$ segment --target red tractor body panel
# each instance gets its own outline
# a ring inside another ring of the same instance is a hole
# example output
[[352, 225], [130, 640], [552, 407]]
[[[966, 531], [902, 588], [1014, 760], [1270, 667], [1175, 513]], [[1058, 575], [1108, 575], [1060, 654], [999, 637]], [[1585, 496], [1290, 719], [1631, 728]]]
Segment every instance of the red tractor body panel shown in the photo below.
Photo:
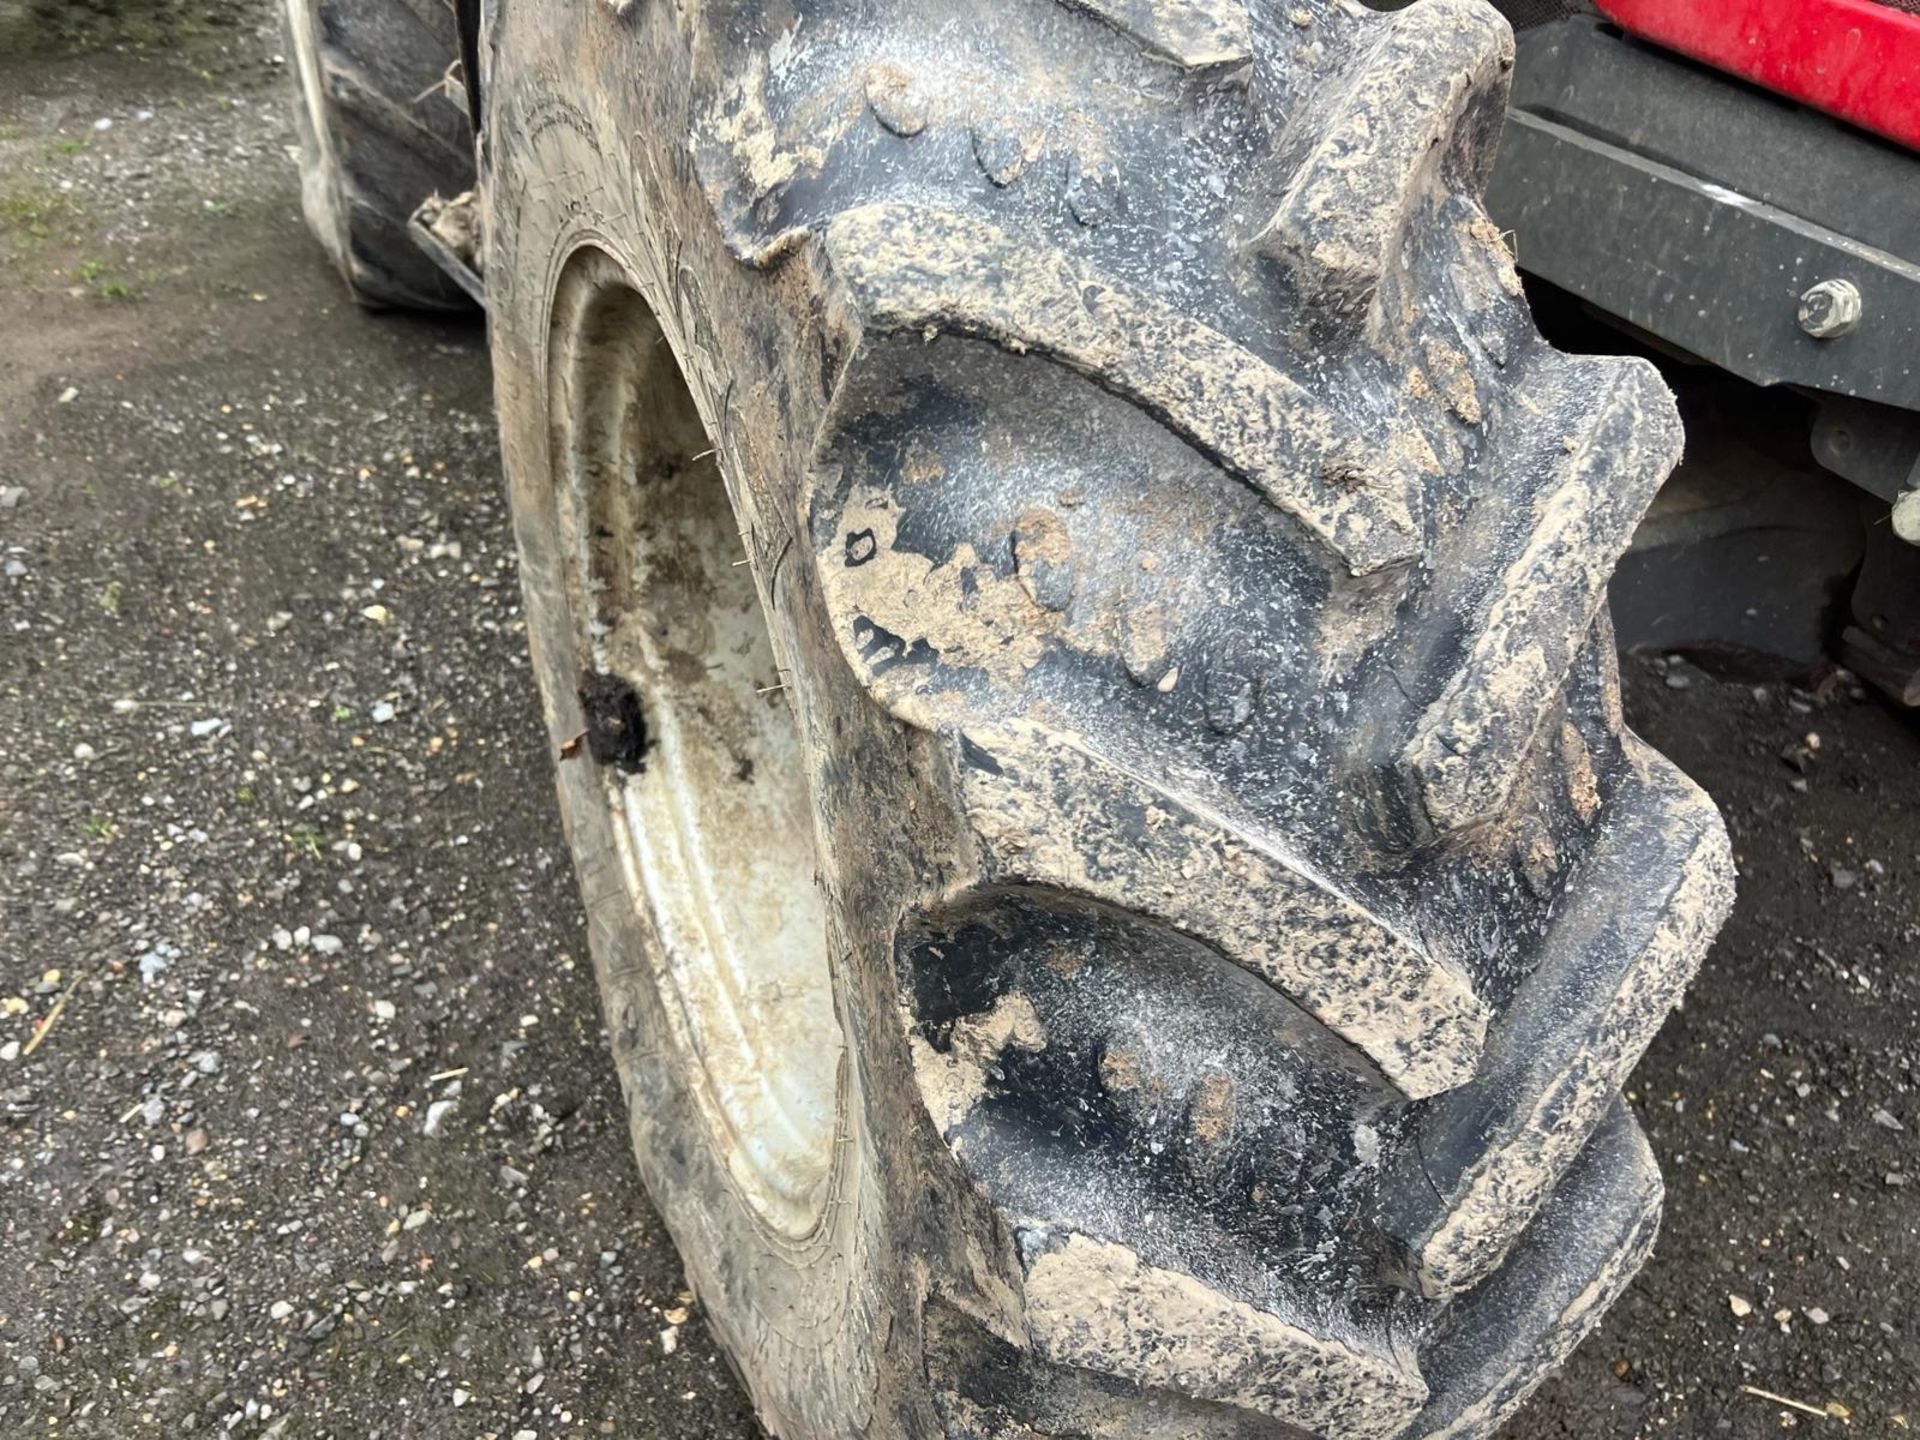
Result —
[[1595, 0], [1598, 9], [1621, 28], [1920, 150], [1920, 13], [1875, 0]]

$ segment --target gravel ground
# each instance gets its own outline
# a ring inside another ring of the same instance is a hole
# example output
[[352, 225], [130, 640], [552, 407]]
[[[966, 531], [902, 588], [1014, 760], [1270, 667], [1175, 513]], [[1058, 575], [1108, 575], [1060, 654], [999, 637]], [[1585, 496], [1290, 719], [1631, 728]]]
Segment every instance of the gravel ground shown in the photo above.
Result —
[[0, 1435], [748, 1436], [750, 1415], [688, 1305], [676, 1256], [636, 1183], [598, 1015], [524, 647], [479, 328], [360, 314], [301, 228], [275, 34], [247, 27], [157, 57], [110, 53], [0, 65], [0, 602]]
[[[478, 328], [357, 313], [300, 229], [270, 3], [210, 4], [169, 48], [0, 59], [0, 1141], [0, 1432], [46, 1436], [747, 1437], [757, 1432], [690, 1304], [672, 1248], [637, 1187], [600, 1030], [526, 662]], [[1919, 1426], [1920, 1064], [1920, 736], [1839, 678], [1816, 693], [1715, 681], [1683, 664], [1629, 664], [1632, 717], [1722, 800], [1742, 863], [1742, 901], [1688, 1008], [1663, 1031], [1634, 1088], [1672, 1187], [1666, 1238], [1628, 1298], [1507, 1436], [1761, 1435], [1799, 1426], [1897, 1435]]]

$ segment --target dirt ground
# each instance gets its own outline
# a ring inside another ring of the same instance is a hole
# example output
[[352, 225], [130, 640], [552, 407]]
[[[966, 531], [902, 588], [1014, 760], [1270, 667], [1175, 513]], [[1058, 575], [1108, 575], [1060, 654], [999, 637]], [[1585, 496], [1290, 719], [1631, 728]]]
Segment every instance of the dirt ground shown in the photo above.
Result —
[[[206, 5], [162, 47], [109, 17], [53, 51], [0, 59], [0, 1434], [41, 1436], [751, 1437], [752, 1417], [688, 1303], [675, 1255], [635, 1181], [598, 1019], [524, 651], [479, 327], [360, 314], [347, 302], [299, 223], [271, 4]], [[1920, 735], [1842, 682], [1818, 692], [1716, 681], [1683, 664], [1628, 663], [1634, 723], [1715, 792], [1731, 822], [1742, 873], [1741, 903], [1689, 1004], [1657, 1040], [1632, 1093], [1670, 1179], [1665, 1238], [1630, 1295], [1506, 1434], [1511, 1438], [1762, 1435], [1792, 1427], [1898, 1436], [1920, 1427], [1920, 1097]]]

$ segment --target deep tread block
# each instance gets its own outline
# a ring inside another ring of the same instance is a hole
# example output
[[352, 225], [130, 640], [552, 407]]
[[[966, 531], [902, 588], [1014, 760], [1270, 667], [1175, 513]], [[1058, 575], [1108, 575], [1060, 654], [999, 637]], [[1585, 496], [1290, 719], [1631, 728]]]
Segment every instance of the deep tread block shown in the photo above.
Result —
[[1025, 1324], [1037, 1352], [1057, 1363], [1095, 1370], [1200, 1400], [1223, 1402], [1253, 1410], [1310, 1433], [1373, 1440], [1387, 1440], [1402, 1433], [1427, 1400], [1427, 1385], [1405, 1359], [1323, 1337], [1302, 1325], [1211, 1289], [1186, 1274], [1146, 1264], [1129, 1247], [1079, 1234], [1042, 1236], [1023, 1234]]
[[1512, 31], [1496, 11], [1478, 0], [1421, 0], [1378, 23], [1384, 33], [1345, 78], [1309, 101], [1311, 113], [1294, 127], [1312, 137], [1311, 146], [1255, 243], [1257, 250], [1291, 270], [1302, 290], [1339, 312], [1354, 315], [1366, 309], [1398, 253], [1415, 208], [1435, 180], [1446, 146], [1462, 133], [1471, 106], [1500, 103], [1513, 57]]
[[1442, 835], [1489, 818], [1507, 801], [1518, 765], [1563, 687], [1568, 670], [1605, 598], [1607, 580], [1659, 485], [1679, 457], [1683, 433], [1671, 398], [1653, 365], [1638, 359], [1598, 357], [1564, 361], [1549, 384], [1555, 398], [1572, 410], [1543, 484], [1533, 496], [1517, 548], [1478, 607], [1467, 654], [1440, 697], [1422, 715], [1401, 760], [1418, 787], [1427, 817]]
[[1249, 351], [1157, 299], [1075, 263], [1064, 254], [1022, 244], [996, 227], [963, 214], [901, 205], [862, 209], [837, 216], [827, 228], [825, 248], [834, 272], [872, 332], [951, 333], [983, 337], [1015, 351], [1048, 355], [1141, 406], [1255, 486], [1356, 576], [1406, 562], [1418, 553], [1417, 525], [1408, 500], [1417, 490], [1409, 477], [1388, 468], [1361, 431], [1342, 422], [1300, 384]]
[[1067, 5], [1090, 12], [1120, 32], [1131, 37], [1146, 50], [1191, 70], [1244, 62], [1251, 54], [1246, 0], [1063, 0]]
[[1618, 1098], [1497, 1277], [1455, 1303], [1445, 1324], [1424, 1348], [1421, 1361], [1433, 1395], [1406, 1440], [1485, 1440], [1561, 1364], [1615, 1302], [1651, 1252], [1658, 1234], [1664, 1190], [1658, 1167], [1642, 1130]]
[[1009, 724], [997, 733], [976, 729], [965, 742], [980, 759], [958, 766], [969, 821], [980, 838], [988, 877], [1065, 889], [1153, 916], [1205, 941], [1274, 987], [1377, 1065], [1383, 1075], [1411, 1099], [1436, 1094], [1471, 1079], [1483, 1045], [1488, 1015], [1463, 974], [1381, 921], [1264, 838], [1100, 760], [1066, 738], [1032, 725]]
[[1489, 1038], [1487, 1060], [1474, 1083], [1442, 1098], [1416, 1120], [1415, 1143], [1403, 1153], [1397, 1212], [1388, 1223], [1405, 1237], [1421, 1287], [1433, 1295], [1465, 1291], [1489, 1277], [1566, 1171], [1695, 972], [1733, 900], [1733, 863], [1724, 824], [1703, 792], [1668, 762], [1636, 741], [1629, 750], [1635, 772], [1602, 814], [1597, 835], [1574, 875], [1532, 974]]

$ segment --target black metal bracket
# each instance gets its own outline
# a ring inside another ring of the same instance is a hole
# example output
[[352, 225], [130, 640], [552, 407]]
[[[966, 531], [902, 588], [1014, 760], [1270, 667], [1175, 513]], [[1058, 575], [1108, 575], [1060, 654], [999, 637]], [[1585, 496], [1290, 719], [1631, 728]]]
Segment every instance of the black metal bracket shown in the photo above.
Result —
[[1514, 232], [1519, 265], [1673, 346], [1761, 385], [1786, 384], [1911, 411], [1920, 405], [1920, 155], [1581, 18], [1533, 27], [1521, 35], [1507, 132], [1486, 199], [1495, 222]]
[[481, 0], [453, 0], [459, 35], [461, 63], [470, 120], [476, 140], [482, 133], [482, 100], [479, 55], [481, 20]]

